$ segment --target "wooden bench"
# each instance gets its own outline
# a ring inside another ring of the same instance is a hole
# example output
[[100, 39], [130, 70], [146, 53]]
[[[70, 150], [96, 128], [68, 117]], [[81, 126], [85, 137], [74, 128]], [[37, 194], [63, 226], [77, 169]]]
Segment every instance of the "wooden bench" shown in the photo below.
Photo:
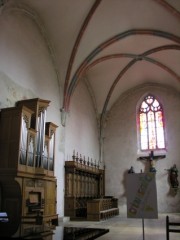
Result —
[[87, 201], [87, 220], [92, 221], [98, 221], [106, 219], [114, 216], [119, 214], [118, 201], [119, 200], [113, 197], [102, 197], [104, 198], [96, 199], [95, 199]]
[[166, 216], [166, 239], [169, 240], [169, 233], [172, 232], [176, 233], [180, 233], [180, 229], [174, 228], [169, 227], [171, 226], [180, 226], [180, 223], [176, 222], [170, 222], [169, 220], [169, 216]]

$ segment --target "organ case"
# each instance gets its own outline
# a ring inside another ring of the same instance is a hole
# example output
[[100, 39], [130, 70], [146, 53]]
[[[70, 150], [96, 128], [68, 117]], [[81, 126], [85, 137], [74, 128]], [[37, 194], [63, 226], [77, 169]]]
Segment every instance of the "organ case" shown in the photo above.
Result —
[[[19, 222], [36, 222], [40, 215], [43, 222], [48, 222], [53, 224], [57, 224], [58, 218], [56, 211], [56, 179], [54, 175], [54, 162], [55, 140], [56, 125], [50, 122], [46, 123], [46, 112], [49, 105], [50, 101], [37, 98], [17, 102], [15, 107], [1, 109], [0, 118], [0, 189], [2, 194], [0, 196], [0, 211], [8, 212], [8, 214], [12, 229], [16, 228], [16, 224]], [[14, 203], [17, 206], [14, 208]]]

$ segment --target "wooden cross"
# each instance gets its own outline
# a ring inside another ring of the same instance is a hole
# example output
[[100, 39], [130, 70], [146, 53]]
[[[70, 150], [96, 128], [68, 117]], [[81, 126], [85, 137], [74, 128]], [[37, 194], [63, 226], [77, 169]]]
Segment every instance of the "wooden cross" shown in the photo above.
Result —
[[150, 164], [149, 169], [149, 171], [152, 172], [156, 172], [156, 168], [154, 166], [154, 161], [157, 160], [162, 159], [166, 157], [166, 155], [158, 155], [154, 156], [154, 152], [152, 150], [149, 155], [150, 156], [147, 156], [139, 157], [138, 160], [144, 160], [149, 161], [149, 166]]

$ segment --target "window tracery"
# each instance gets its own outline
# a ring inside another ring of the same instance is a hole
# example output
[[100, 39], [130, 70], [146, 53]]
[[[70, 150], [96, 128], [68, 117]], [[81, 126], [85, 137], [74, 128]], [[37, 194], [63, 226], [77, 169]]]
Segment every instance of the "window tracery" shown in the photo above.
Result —
[[148, 94], [143, 100], [141, 104], [140, 105], [138, 114], [139, 120], [140, 140], [140, 147], [142, 151], [147, 150], [154, 150], [165, 149], [165, 144], [164, 123], [164, 117], [162, 104], [152, 95]]

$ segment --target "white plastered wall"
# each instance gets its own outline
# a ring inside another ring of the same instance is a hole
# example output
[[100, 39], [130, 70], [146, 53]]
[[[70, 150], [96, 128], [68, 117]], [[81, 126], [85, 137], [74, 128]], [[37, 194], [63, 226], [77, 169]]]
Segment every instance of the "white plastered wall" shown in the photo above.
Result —
[[132, 166], [134, 166], [135, 172], [138, 173], [147, 169], [147, 162], [138, 161], [137, 158], [139, 157], [138, 142], [136, 124], [136, 113], [137, 105], [142, 96], [147, 93], [151, 93], [158, 97], [162, 104], [163, 104], [165, 116], [165, 122], [167, 146], [166, 158], [158, 160], [155, 165], [157, 171], [156, 176], [157, 188], [158, 208], [159, 212], [180, 212], [179, 200], [180, 198], [180, 193], [174, 194], [170, 189], [168, 181], [168, 175], [166, 170], [176, 164], [178, 169], [180, 170], [180, 160], [179, 162], [180, 154], [180, 108], [180, 94], [174, 89], [164, 86], [147, 84], [143, 86], [138, 87], [128, 92], [118, 100], [109, 113], [104, 135], [104, 157], [106, 168], [106, 194], [116, 196], [119, 200], [120, 213], [126, 215], [126, 187], [125, 178], [128, 169]]
[[47, 117], [46, 121], [52, 122], [59, 126], [56, 131], [55, 164], [55, 174], [57, 178], [57, 211], [59, 216], [63, 216], [64, 212], [63, 202], [64, 204], [64, 195], [63, 191], [64, 187], [64, 173], [63, 169], [64, 163], [64, 145], [62, 136], [64, 131], [60, 122], [60, 109], [62, 105], [62, 90], [58, 82], [58, 78], [52, 58], [52, 53], [48, 47], [47, 40], [47, 36], [44, 31], [42, 35], [42, 26], [38, 19], [28, 12], [21, 9], [16, 9], [8, 7], [0, 12], [0, 90], [0, 108], [13, 107], [17, 101], [24, 99], [39, 98], [51, 101], [47, 111]]
[[94, 162], [99, 160], [99, 150], [98, 129], [98, 125], [96, 115], [92, 101], [89, 93], [85, 83], [81, 81], [78, 85], [71, 99], [69, 113], [67, 114], [65, 132], [65, 147], [66, 151], [65, 156], [65, 161], [72, 160], [72, 156], [74, 151], [78, 156], [82, 155], [87, 160], [88, 158]]

